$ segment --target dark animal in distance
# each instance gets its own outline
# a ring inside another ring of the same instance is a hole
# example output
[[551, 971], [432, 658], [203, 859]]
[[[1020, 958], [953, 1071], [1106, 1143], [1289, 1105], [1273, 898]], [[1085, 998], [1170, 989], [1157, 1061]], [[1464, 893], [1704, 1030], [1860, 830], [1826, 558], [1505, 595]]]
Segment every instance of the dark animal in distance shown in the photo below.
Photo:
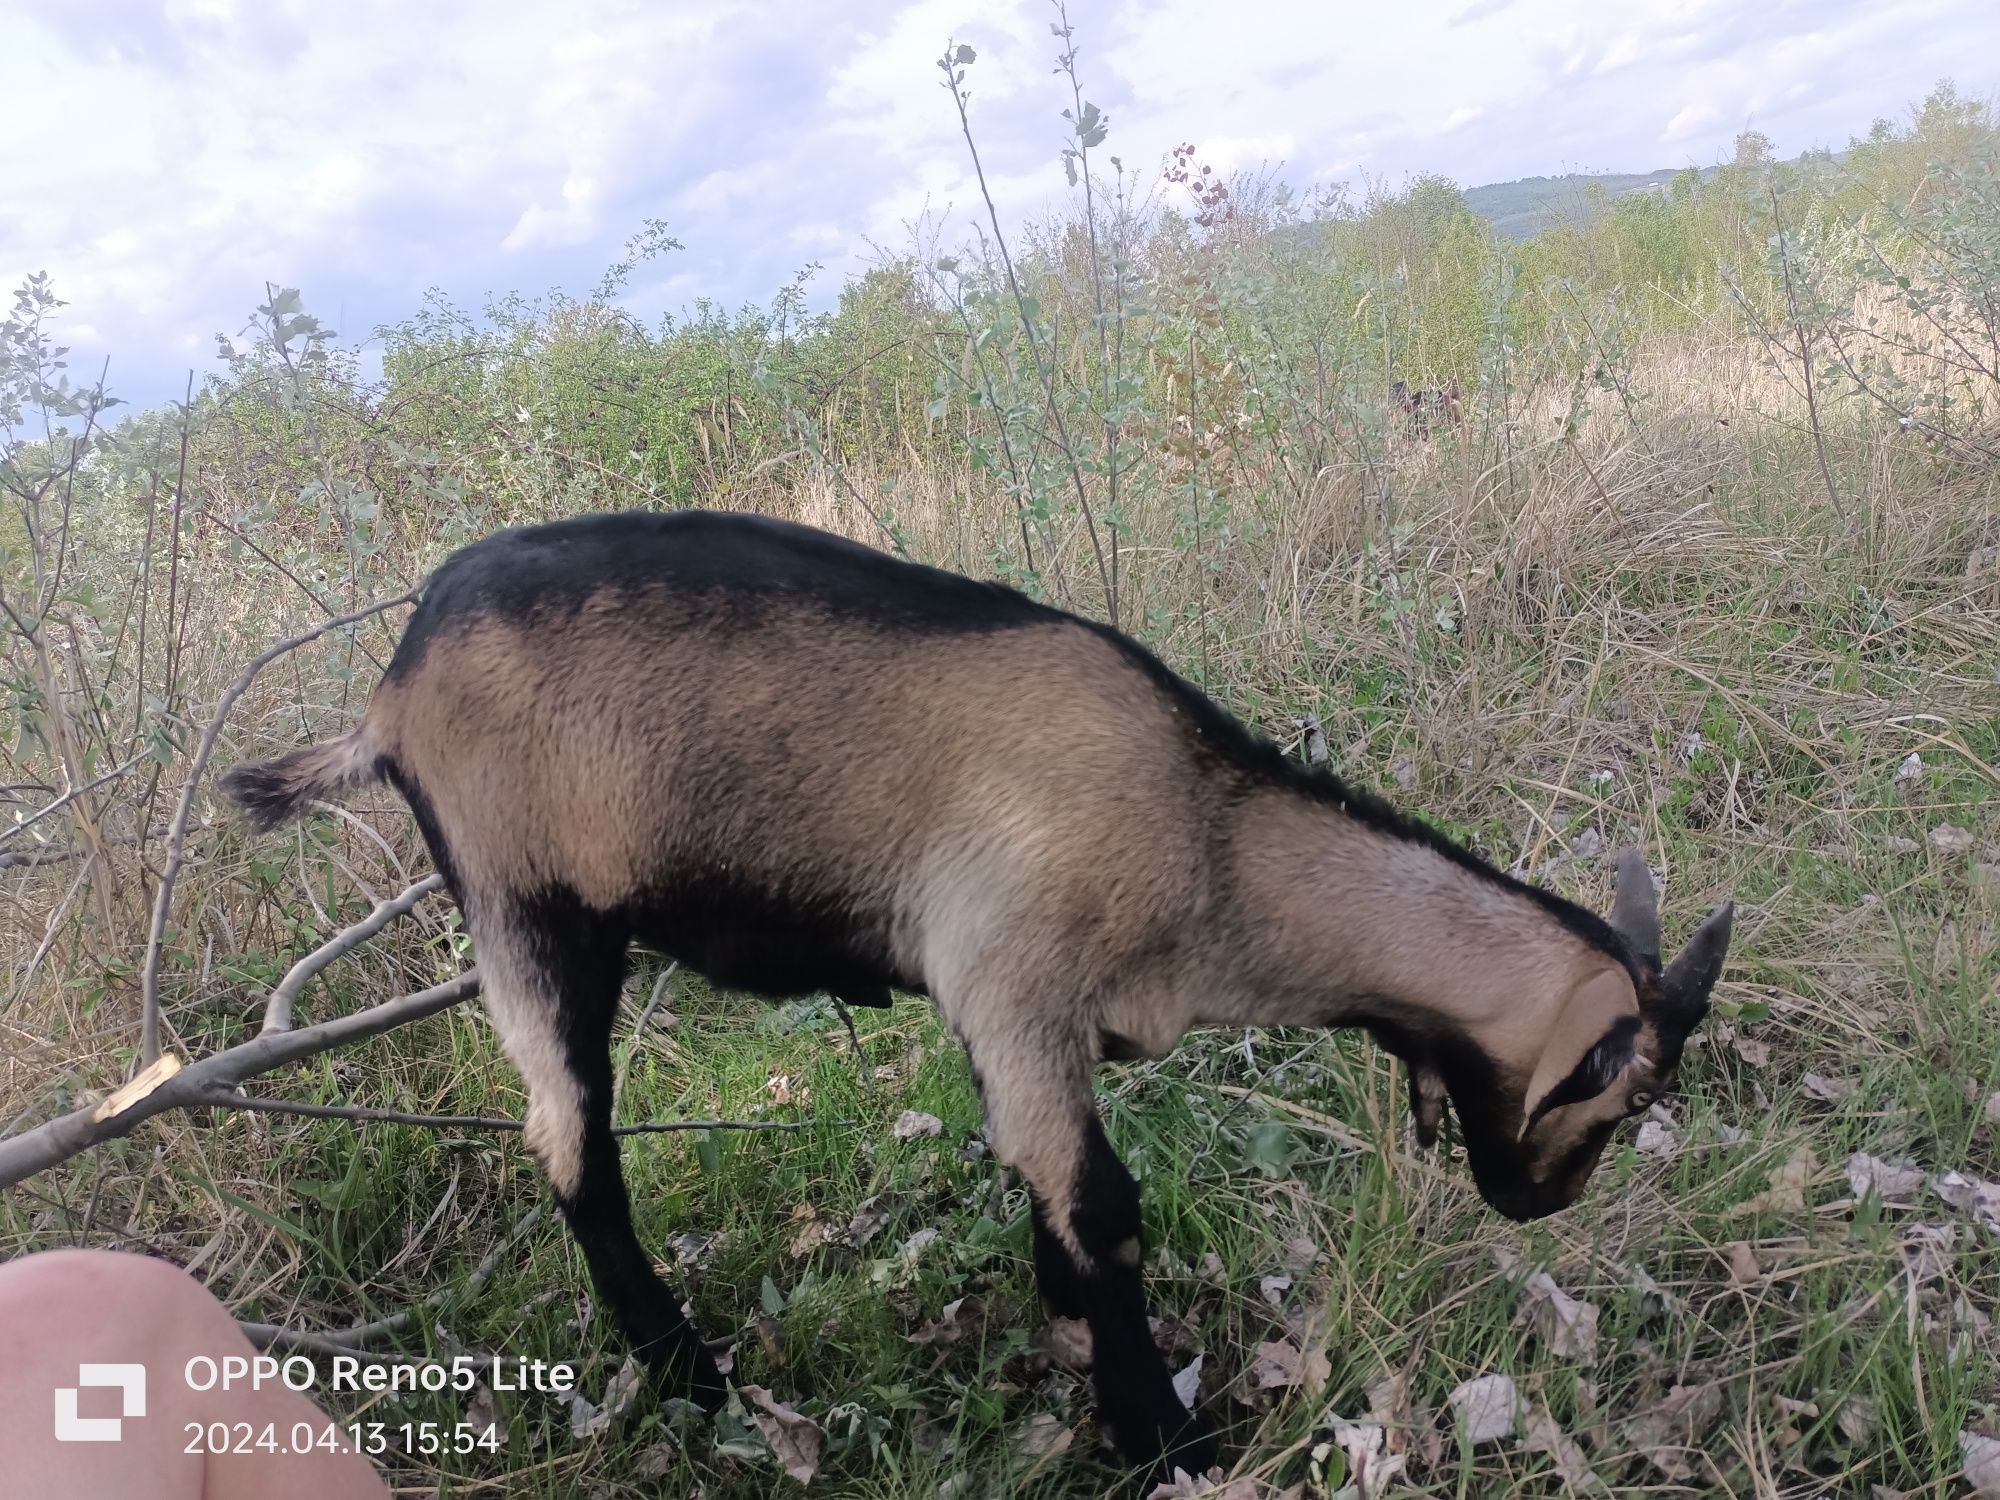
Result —
[[503, 532], [452, 555], [434, 574], [359, 728], [345, 737], [228, 773], [223, 786], [265, 828], [340, 790], [386, 778], [406, 799], [472, 933], [490, 1016], [529, 1089], [527, 1136], [618, 1325], [663, 1380], [714, 1405], [723, 1380], [635, 1235], [611, 1126], [610, 1031], [633, 939], [727, 986], [779, 997], [822, 991], [878, 1003], [893, 989], [927, 994], [967, 1050], [995, 1151], [1030, 1187], [1035, 1269], [1047, 1304], [1092, 1329], [1099, 1414], [1127, 1458], [1205, 1468], [1214, 1445], [1177, 1397], [1147, 1327], [1138, 1193], [1093, 1110], [1092, 1071], [1102, 1058], [1165, 1054], [1191, 1028], [1216, 1025], [1361, 1026], [1406, 1063], [1418, 1138], [1429, 1145], [1451, 1104], [1482, 1196], [1516, 1220], [1551, 1213], [1577, 1198], [1616, 1126], [1668, 1087], [1722, 964], [1731, 921], [1724, 906], [1663, 969], [1651, 876], [1628, 855], [1610, 921], [1502, 872], [1253, 734], [1128, 637], [996, 585], [909, 563], [811, 528], [752, 516], [683, 512], [594, 516]]
[[1392, 405], [1403, 418], [1408, 435], [1421, 440], [1430, 437], [1434, 416], [1441, 415], [1455, 428], [1463, 425], [1463, 402], [1461, 384], [1454, 378], [1435, 388], [1413, 388], [1404, 380], [1393, 381], [1390, 390]]

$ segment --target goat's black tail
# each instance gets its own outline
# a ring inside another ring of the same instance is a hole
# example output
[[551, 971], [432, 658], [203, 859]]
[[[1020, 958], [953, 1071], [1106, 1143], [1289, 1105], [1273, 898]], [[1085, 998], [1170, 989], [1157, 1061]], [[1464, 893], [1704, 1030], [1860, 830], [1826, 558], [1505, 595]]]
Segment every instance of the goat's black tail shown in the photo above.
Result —
[[243, 809], [250, 824], [260, 830], [268, 830], [300, 814], [311, 801], [330, 797], [382, 779], [385, 760], [369, 739], [365, 725], [349, 735], [266, 761], [240, 764], [220, 777], [220, 790]]

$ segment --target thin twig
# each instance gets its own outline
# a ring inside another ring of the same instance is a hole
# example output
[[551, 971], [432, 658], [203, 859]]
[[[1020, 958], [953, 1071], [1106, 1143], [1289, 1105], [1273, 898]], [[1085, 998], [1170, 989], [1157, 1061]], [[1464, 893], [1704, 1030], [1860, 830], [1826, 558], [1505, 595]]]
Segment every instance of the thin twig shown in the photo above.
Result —
[[62, 795], [28, 818], [0, 833], [0, 845], [4, 843], [74, 800], [127, 773], [147, 757], [142, 753], [121, 765]]
[[366, 1343], [405, 1330], [417, 1313], [435, 1311], [453, 1299], [478, 1290], [492, 1274], [505, 1248], [519, 1240], [541, 1216], [541, 1209], [535, 1206], [521, 1216], [507, 1235], [490, 1247], [464, 1281], [439, 1288], [414, 1308], [324, 1334], [294, 1329], [281, 1325], [238, 1320], [240, 1329], [261, 1348], [275, 1344], [312, 1349], [333, 1354], [361, 1353]]
[[349, 927], [295, 963], [268, 997], [262, 1034], [267, 1035], [291, 1029], [294, 1004], [310, 979], [398, 918], [409, 913], [426, 896], [444, 887], [444, 876], [435, 873], [410, 886], [398, 896], [378, 903], [365, 919]]
[[669, 963], [656, 982], [648, 1002], [641, 1012], [634, 1027], [614, 1084], [613, 1097], [613, 1111], [615, 1116], [618, 1101], [622, 1097], [632, 1061], [648, 1023], [663, 999], [668, 985], [678, 968], [678, 960]]
[[416, 599], [418, 591], [414, 590], [329, 621], [272, 646], [249, 663], [221, 697], [196, 750], [176, 812], [169, 828], [167, 854], [158, 885], [146, 950], [142, 989], [141, 1066], [152, 1064], [160, 1055], [159, 969], [172, 892], [183, 862], [185, 834], [200, 781], [228, 712], [262, 669], [275, 659], [334, 630], [351, 625]]
[[864, 1092], [868, 1090], [870, 1082], [869, 1065], [851, 1009], [837, 996], [829, 996], [844, 1023], [854, 1050], [858, 1079]]

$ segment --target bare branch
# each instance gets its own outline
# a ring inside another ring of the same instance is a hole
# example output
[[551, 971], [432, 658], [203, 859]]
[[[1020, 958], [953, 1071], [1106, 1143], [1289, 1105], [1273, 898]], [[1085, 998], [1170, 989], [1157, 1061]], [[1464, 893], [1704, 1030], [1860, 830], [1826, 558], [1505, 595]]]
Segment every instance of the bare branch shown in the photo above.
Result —
[[159, 974], [161, 954], [173, 889], [184, 859], [185, 834], [200, 781], [222, 727], [231, 709], [261, 670], [277, 658], [328, 633], [415, 600], [417, 589], [327, 622], [274, 645], [252, 660], [222, 695], [198, 745], [168, 835], [168, 846], [154, 905], [143, 972], [141, 1065], [153, 1063], [160, 1054]]
[[435, 873], [410, 886], [398, 896], [379, 902], [365, 919], [349, 927], [294, 964], [268, 997], [262, 1034], [269, 1035], [291, 1029], [294, 1003], [310, 979], [398, 918], [407, 914], [426, 896], [444, 887], [443, 875]]
[[168, 1110], [203, 1105], [209, 1091], [234, 1087], [247, 1079], [352, 1042], [362, 1040], [458, 1004], [479, 992], [480, 981], [476, 968], [435, 986], [309, 1027], [261, 1036], [196, 1061], [121, 1108], [86, 1107], [0, 1141], [0, 1187], [9, 1187], [100, 1142], [129, 1134], [141, 1121]]
[[615, 1116], [617, 1102], [622, 1096], [630, 1067], [648, 1023], [664, 997], [669, 983], [679, 968], [678, 960], [669, 963], [658, 978], [651, 995], [636, 1022], [629, 1040], [627, 1051], [618, 1071], [613, 1090], [613, 1108]]
[[11, 827], [0, 832], [1, 845], [74, 800], [129, 772], [146, 758], [144, 753], [57, 798], [30, 817]]

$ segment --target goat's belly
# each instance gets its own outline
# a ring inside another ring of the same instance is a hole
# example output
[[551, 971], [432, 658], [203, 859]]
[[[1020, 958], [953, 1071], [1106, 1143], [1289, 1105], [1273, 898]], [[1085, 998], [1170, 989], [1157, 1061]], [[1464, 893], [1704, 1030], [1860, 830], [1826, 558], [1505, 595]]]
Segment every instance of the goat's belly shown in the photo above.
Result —
[[889, 989], [921, 990], [915, 978], [900, 973], [890, 957], [884, 923], [829, 902], [802, 902], [711, 880], [655, 894], [631, 914], [638, 939], [719, 985], [778, 999], [826, 991], [857, 1005], [887, 1005]]

